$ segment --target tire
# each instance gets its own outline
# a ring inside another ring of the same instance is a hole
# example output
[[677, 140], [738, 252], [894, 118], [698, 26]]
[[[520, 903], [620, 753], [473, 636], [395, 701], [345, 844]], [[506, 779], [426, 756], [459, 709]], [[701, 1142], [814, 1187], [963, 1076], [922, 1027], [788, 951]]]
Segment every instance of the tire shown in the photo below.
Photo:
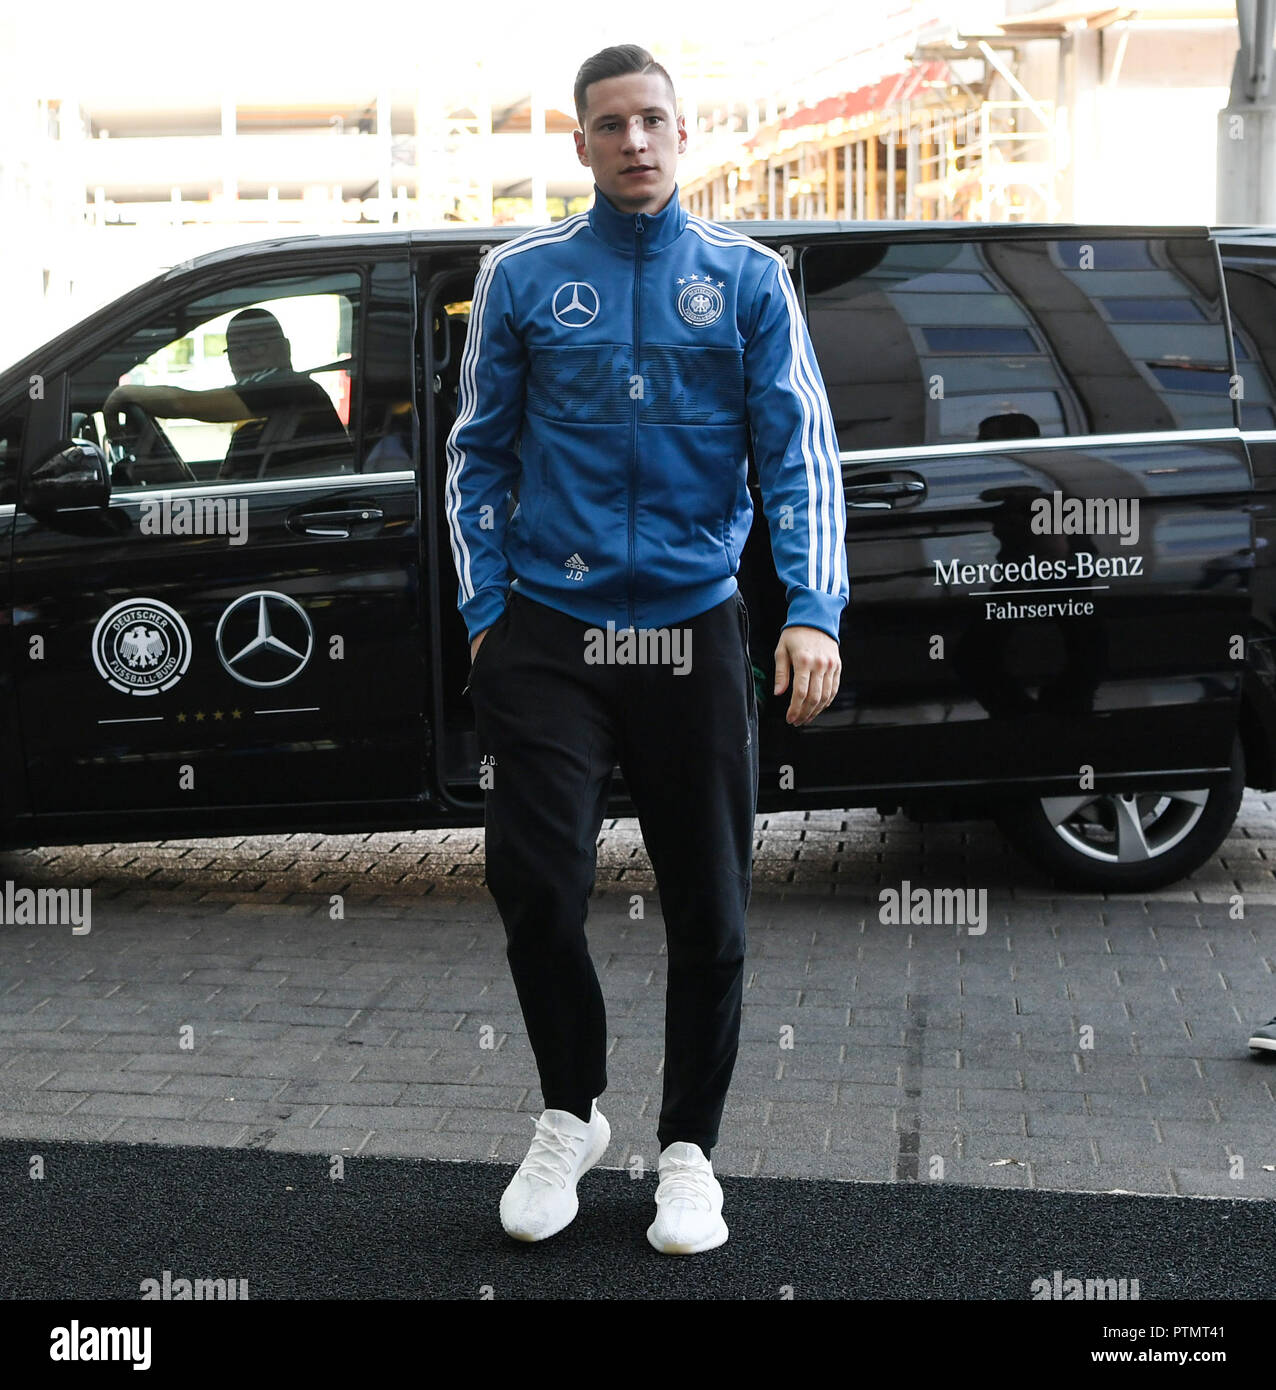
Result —
[[998, 812], [997, 821], [1007, 839], [1063, 886], [1117, 893], [1142, 891], [1167, 886], [1189, 875], [1214, 854], [1234, 823], [1245, 788], [1245, 758], [1239, 736], [1234, 740], [1230, 775], [1226, 783], [1212, 788], [1143, 792], [1130, 795], [1107, 792], [1017, 800]]

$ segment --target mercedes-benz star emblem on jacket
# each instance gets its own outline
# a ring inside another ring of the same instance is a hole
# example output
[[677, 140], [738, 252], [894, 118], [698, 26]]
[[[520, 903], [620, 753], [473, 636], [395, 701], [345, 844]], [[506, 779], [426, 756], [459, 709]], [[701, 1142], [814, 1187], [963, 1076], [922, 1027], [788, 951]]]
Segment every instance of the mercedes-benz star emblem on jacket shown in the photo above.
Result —
[[596, 290], [589, 283], [572, 281], [560, 286], [554, 295], [553, 304], [553, 313], [556, 320], [565, 326], [574, 328], [587, 326], [596, 318], [599, 310], [599, 298]]

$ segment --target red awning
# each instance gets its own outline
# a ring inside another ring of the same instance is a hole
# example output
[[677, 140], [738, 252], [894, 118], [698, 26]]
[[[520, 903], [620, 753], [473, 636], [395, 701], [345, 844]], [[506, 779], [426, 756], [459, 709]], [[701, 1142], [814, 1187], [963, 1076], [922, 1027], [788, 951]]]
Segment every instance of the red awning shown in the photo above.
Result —
[[[785, 117], [779, 124], [778, 129], [794, 129], [810, 125], [826, 125], [838, 119], [846, 119], [876, 111], [883, 111], [900, 102], [913, 98], [931, 82], [944, 80], [948, 74], [948, 65], [942, 60], [933, 60], [910, 67], [907, 71], [888, 76], [875, 83], [823, 99], [814, 106], [801, 108]], [[751, 148], [768, 137], [766, 131], [760, 131], [744, 143]]]

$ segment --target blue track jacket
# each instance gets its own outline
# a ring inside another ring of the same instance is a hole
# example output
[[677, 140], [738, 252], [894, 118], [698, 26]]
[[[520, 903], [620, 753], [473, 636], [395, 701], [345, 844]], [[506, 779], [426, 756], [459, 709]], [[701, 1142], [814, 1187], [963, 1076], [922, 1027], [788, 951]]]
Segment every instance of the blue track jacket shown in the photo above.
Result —
[[[471, 640], [501, 615], [511, 586], [529, 598], [598, 626], [657, 628], [688, 620], [729, 598], [753, 516], [746, 480], [750, 429], [775, 563], [788, 597], [787, 625], [808, 625], [839, 639], [840, 616], [849, 597], [839, 452], [826, 392], [784, 258], [739, 232], [690, 214], [680, 206], [677, 186], [661, 212], [630, 214], [617, 210], [596, 185], [590, 210], [516, 237], [488, 254], [476, 278], [467, 340], [461, 359], [458, 410], [447, 444], [446, 512], [459, 584], [458, 605]], [[519, 503], [510, 516], [506, 498], [516, 488]]]

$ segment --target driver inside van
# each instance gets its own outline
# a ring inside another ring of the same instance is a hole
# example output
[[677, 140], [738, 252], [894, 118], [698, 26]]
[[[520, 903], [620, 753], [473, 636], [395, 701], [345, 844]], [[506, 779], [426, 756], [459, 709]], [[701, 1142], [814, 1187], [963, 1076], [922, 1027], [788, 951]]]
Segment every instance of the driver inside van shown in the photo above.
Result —
[[227, 356], [235, 385], [195, 391], [168, 385], [118, 385], [102, 405], [106, 416], [129, 404], [138, 404], [152, 416], [237, 424], [218, 474], [219, 479], [248, 479], [269, 475], [343, 471], [351, 462], [347, 433], [326, 391], [307, 374], [293, 370], [290, 344], [277, 318], [267, 310], [249, 307], [232, 317], [226, 329]]

